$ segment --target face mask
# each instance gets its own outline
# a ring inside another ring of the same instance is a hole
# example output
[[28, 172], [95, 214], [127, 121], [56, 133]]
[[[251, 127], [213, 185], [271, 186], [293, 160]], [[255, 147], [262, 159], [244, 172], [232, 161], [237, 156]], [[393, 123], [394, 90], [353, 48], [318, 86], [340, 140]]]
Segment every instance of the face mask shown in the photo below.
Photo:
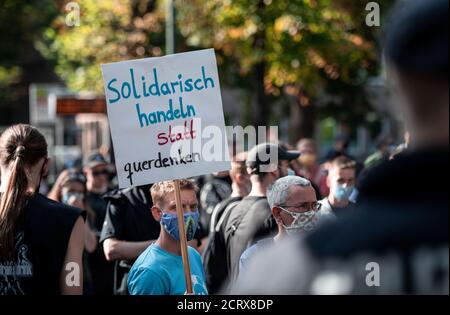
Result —
[[296, 176], [296, 174], [294, 170], [290, 168], [288, 168], [288, 175], [286, 176]]
[[306, 212], [300, 213], [292, 212], [281, 207], [279, 208], [288, 213], [293, 217], [293, 221], [289, 227], [282, 222], [282, 224], [288, 235], [299, 234], [297, 233], [307, 232], [313, 230], [316, 226], [316, 210], [311, 210]]
[[345, 187], [343, 185], [339, 184], [338, 184], [334, 195], [337, 200], [339, 201], [343, 201], [348, 200], [353, 190], [353, 186], [349, 186]]
[[64, 204], [68, 204], [70, 199], [73, 197], [75, 197], [76, 200], [82, 201], [84, 199], [84, 195], [83, 193], [75, 192], [68, 192], [62, 195], [62, 201]]
[[[177, 214], [174, 214], [163, 212], [161, 219], [161, 224], [167, 233], [177, 240], [180, 240], [178, 225], [178, 219]], [[198, 226], [199, 220], [199, 213], [197, 209], [193, 212], [184, 213], [184, 217], [185, 229], [187, 241], [189, 241], [193, 239]]]

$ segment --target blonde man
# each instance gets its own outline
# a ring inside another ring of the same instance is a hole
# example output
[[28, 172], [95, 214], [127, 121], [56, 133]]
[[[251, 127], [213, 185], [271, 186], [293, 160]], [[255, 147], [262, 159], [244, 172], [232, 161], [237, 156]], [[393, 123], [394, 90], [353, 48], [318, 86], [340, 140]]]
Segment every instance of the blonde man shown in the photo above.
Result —
[[[181, 295], [186, 293], [186, 289], [179, 236], [175, 197], [175, 189], [173, 181], [167, 181], [154, 184], [151, 189], [151, 196], [154, 204], [151, 210], [153, 216], [161, 225], [161, 234], [154, 244], [150, 245], [137, 259], [130, 271], [128, 281], [128, 288], [131, 295]], [[180, 192], [185, 224], [186, 237], [188, 241], [193, 239], [199, 222], [198, 203], [196, 195], [197, 187], [191, 180], [180, 180]], [[203, 268], [200, 254], [193, 247], [188, 247], [188, 252], [191, 270], [191, 275], [194, 294], [207, 295]]]

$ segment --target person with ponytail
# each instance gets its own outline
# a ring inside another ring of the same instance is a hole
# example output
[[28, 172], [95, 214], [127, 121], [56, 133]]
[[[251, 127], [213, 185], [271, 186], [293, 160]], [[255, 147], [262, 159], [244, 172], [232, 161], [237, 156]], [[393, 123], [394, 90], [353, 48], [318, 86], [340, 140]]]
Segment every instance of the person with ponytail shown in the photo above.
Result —
[[48, 173], [47, 143], [42, 134], [34, 127], [24, 124], [19, 124], [7, 128], [0, 137], [0, 295], [59, 294], [83, 294], [83, 279], [82, 256], [84, 244], [84, 222], [86, 215], [85, 211], [55, 202], [39, 194], [40, 179]]

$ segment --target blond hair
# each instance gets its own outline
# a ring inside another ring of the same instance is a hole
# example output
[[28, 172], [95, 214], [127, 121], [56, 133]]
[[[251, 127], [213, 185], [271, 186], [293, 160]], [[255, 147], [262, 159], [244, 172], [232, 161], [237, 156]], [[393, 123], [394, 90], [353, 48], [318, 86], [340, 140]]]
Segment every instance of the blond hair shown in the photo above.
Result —
[[[174, 181], [170, 180], [168, 181], [164, 181], [153, 184], [150, 190], [151, 195], [153, 204], [161, 206], [164, 204], [164, 198], [166, 195], [175, 191]], [[180, 190], [193, 190], [197, 193], [198, 188], [196, 184], [191, 180], [183, 179], [178, 180], [180, 186]]]
[[348, 169], [355, 169], [356, 167], [356, 162], [353, 160], [345, 156], [339, 156], [337, 157], [331, 161], [331, 168], [337, 167], [339, 170]]

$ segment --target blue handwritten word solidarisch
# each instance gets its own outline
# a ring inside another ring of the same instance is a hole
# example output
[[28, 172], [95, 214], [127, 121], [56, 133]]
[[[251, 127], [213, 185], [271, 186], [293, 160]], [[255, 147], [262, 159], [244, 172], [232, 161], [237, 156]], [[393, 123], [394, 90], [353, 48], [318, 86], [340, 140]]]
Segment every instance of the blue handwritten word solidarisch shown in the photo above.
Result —
[[188, 104], [185, 109], [183, 105], [183, 101], [182, 97], [178, 97], [178, 109], [174, 110], [173, 105], [172, 99], [169, 99], [169, 109], [166, 111], [156, 111], [148, 113], [143, 113], [140, 108], [140, 104], [136, 102], [136, 110], [141, 129], [142, 127], [163, 122], [172, 121], [178, 119], [183, 119], [196, 116], [196, 112], [194, 106]]
[[181, 73], [177, 75], [177, 80], [159, 83], [157, 68], [152, 68], [152, 79], [150, 84], [143, 75], [138, 83], [135, 76], [133, 67], [129, 69], [130, 77], [130, 81], [118, 82], [117, 78], [113, 78], [107, 82], [107, 89], [115, 95], [111, 98], [108, 98], [108, 103], [111, 104], [115, 103], [122, 99], [127, 99], [131, 97], [135, 99], [146, 98], [151, 96], [158, 97], [168, 95], [181, 94], [194, 91], [199, 91], [210, 88], [214, 88], [215, 84], [214, 80], [206, 75], [204, 66], [201, 67], [201, 78], [190, 78], [184, 79]]

